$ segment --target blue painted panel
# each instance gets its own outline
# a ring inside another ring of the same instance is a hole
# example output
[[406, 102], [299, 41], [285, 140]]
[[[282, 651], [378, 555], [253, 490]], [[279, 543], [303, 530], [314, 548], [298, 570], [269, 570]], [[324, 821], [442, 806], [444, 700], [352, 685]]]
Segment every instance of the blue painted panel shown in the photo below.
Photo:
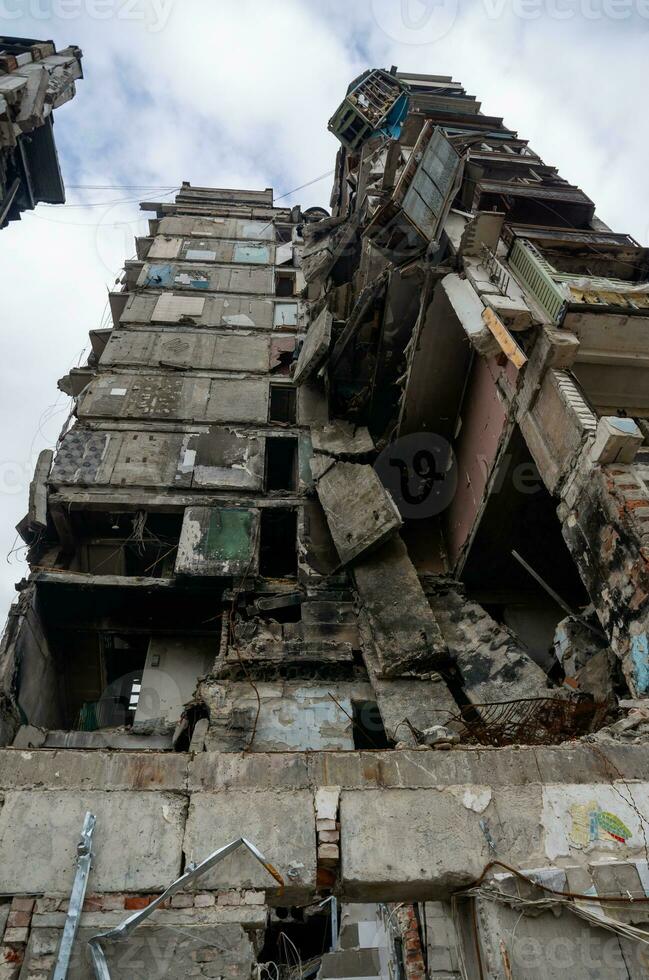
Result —
[[144, 285], [150, 287], [166, 287], [172, 285], [173, 267], [169, 264], [154, 264], [149, 266], [147, 276]]
[[234, 248], [234, 262], [253, 264], [270, 264], [270, 247], [266, 244], [257, 244], [237, 243]]
[[635, 681], [638, 693], [643, 694], [649, 693], [649, 639], [645, 633], [631, 637], [631, 656], [634, 667]]
[[409, 109], [409, 99], [408, 95], [404, 93], [395, 103], [387, 117], [384, 124], [377, 132], [394, 140], [399, 139], [403, 125]]

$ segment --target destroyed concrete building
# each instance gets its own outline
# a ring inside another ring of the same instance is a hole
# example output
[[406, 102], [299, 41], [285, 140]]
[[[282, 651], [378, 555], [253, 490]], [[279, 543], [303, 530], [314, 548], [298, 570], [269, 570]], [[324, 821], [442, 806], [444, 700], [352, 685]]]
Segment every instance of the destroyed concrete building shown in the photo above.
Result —
[[0, 36], [0, 229], [6, 227], [9, 221], [20, 219], [21, 212], [34, 209], [37, 203], [61, 204], [65, 202], [65, 192], [53, 133], [54, 111], [75, 96], [75, 81], [82, 77], [81, 50], [74, 45], [57, 52], [54, 42], [15, 37]]
[[91, 330], [89, 361], [58, 382], [75, 407], [55, 450], [40, 456], [21, 533], [29, 548], [30, 576], [20, 583], [1, 647], [0, 978], [261, 977], [501, 978], [648, 976], [649, 656], [649, 252], [596, 218], [593, 202], [451, 78], [370, 71], [354, 82], [329, 126], [341, 142], [330, 209], [277, 206], [273, 192], [182, 186], [174, 203], [143, 203], [154, 216], [111, 301], [113, 327]]

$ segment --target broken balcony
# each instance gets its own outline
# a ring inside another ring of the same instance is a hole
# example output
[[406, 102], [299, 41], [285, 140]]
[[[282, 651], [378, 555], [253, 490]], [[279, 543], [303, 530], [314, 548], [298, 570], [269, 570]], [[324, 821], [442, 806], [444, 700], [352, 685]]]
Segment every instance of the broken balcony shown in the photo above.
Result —
[[328, 124], [328, 128], [351, 153], [355, 152], [373, 135], [378, 131], [398, 124], [407, 111], [408, 99], [406, 86], [394, 75], [381, 70], [372, 70], [366, 72], [352, 83], [345, 99]]
[[437, 241], [449, 210], [460, 185], [463, 162], [457, 151], [442, 129], [429, 122], [423, 128], [412, 153], [400, 176], [390, 200], [378, 210], [364, 231], [373, 244], [399, 264]]
[[524, 285], [531, 293], [553, 323], [569, 325], [564, 322], [568, 313], [614, 312], [629, 315], [649, 316], [649, 282], [634, 283], [624, 279], [608, 278], [580, 272], [564, 272], [551, 263], [541, 250], [529, 240], [516, 237], [509, 255], [509, 264]]
[[[542, 249], [527, 239], [516, 237], [510, 250], [509, 265], [525, 288], [530, 292], [549, 321], [569, 330], [580, 342], [572, 370], [589, 402], [599, 415], [622, 415], [645, 418], [649, 415], [649, 399], [646, 382], [646, 370], [649, 365], [649, 278], [646, 261], [646, 250], [627, 243], [602, 243], [596, 247], [586, 243], [571, 243], [572, 248], [558, 248], [559, 243], [548, 241]], [[603, 277], [592, 273], [600, 252], [613, 254], [617, 272], [627, 278]], [[645, 276], [647, 281], [634, 281], [638, 275]], [[592, 260], [589, 254], [594, 247], [597, 252]]]
[[159, 751], [173, 749], [174, 732], [184, 716], [192, 727], [198, 718], [191, 708], [198, 681], [209, 672], [219, 653], [221, 627], [220, 592], [193, 582], [190, 588], [156, 589], [144, 582], [130, 590], [109, 583], [98, 589], [90, 580], [84, 589], [60, 575], [40, 579], [23, 592], [13, 609], [9, 628], [3, 640], [3, 655], [14, 670], [13, 689], [18, 712], [16, 745], [61, 748], [109, 748]]
[[588, 228], [594, 216], [595, 210], [594, 203], [581, 189], [558, 178], [547, 176], [541, 179], [531, 180], [518, 178], [513, 180], [480, 179], [475, 184], [471, 206], [473, 210], [488, 211], [492, 210], [505, 211], [508, 221], [519, 222], [526, 224], [541, 224], [572, 228]]

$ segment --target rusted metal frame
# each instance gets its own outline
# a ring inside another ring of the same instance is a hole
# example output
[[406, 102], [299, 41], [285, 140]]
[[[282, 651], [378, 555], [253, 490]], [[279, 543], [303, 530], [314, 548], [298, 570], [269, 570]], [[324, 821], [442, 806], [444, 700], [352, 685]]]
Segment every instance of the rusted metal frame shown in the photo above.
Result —
[[587, 696], [566, 698], [560, 697], [521, 699], [513, 701], [467, 705], [452, 719], [461, 726], [461, 737], [463, 741], [500, 747], [515, 744], [540, 745], [554, 745], [577, 734], [596, 729], [604, 718], [607, 708], [606, 702], [594, 702]]
[[202, 876], [241, 846], [245, 847], [279, 884], [283, 889], [284, 881], [280, 874], [255, 846], [245, 838], [241, 837], [217, 850], [198, 865], [190, 864], [184, 874], [176, 880], [159, 896], [147, 906], [127, 918], [117, 927], [105, 933], [97, 934], [88, 940], [96, 980], [112, 980], [101, 942], [107, 940], [126, 940], [142, 921], [147, 918], [168, 899], [184, 888], [188, 884]]

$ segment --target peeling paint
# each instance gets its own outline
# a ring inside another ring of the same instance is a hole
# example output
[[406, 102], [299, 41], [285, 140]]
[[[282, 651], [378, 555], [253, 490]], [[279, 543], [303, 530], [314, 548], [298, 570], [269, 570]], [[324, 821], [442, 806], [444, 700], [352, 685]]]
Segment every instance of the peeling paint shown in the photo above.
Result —
[[649, 639], [646, 633], [631, 636], [631, 658], [633, 663], [637, 689], [638, 693], [643, 694], [649, 693]]
[[575, 856], [575, 851], [612, 851], [624, 855], [638, 851], [644, 851], [645, 835], [649, 835], [649, 820], [639, 815], [649, 813], [649, 783], [635, 783], [630, 786], [621, 782], [615, 786], [599, 785], [548, 785], [543, 787], [543, 807], [541, 821], [544, 833], [544, 848], [547, 858], [552, 861], [559, 857]]
[[488, 807], [492, 799], [492, 791], [490, 787], [486, 786], [485, 787], [466, 789], [460, 797], [464, 807], [478, 814], [482, 814]]

